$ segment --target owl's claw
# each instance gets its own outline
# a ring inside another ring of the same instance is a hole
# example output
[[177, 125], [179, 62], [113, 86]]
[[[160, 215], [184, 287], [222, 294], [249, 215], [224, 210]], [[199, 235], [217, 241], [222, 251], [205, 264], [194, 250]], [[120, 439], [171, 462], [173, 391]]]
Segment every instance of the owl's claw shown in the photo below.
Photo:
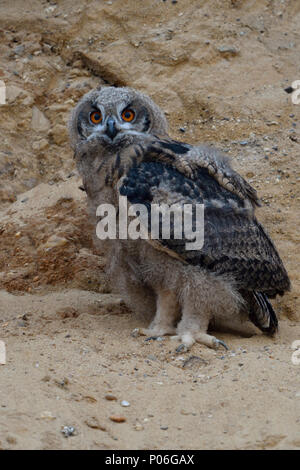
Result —
[[189, 349], [187, 345], [182, 343], [182, 344], [179, 345], [176, 349], [176, 353], [183, 353], [188, 351]]
[[225, 342], [214, 337], [201, 332], [198, 332], [195, 336], [189, 332], [186, 333], [181, 335], [172, 336], [172, 339], [178, 339], [182, 342], [176, 349], [177, 353], [187, 352], [192, 347], [195, 342], [202, 344], [214, 349], [218, 349], [221, 345], [225, 350], [229, 350], [229, 349]]
[[214, 342], [217, 350], [219, 347], [220, 346], [224, 347], [226, 351], [227, 350], [228, 351], [229, 349], [225, 342], [221, 340], [217, 339], [215, 339], [215, 342]]
[[[175, 349], [176, 353], [184, 353], [190, 350], [190, 349], [195, 342], [203, 344], [217, 350], [221, 346], [228, 351], [229, 349], [227, 345], [224, 341], [218, 339], [212, 336], [200, 332], [194, 337], [191, 333], [187, 333], [180, 335], [171, 336], [171, 339], [176, 340], [180, 340], [183, 342]], [[156, 340], [162, 337], [162, 333], [165, 334], [167, 333], [171, 334], [173, 332], [160, 331], [158, 332], [154, 330], [141, 328], [136, 328], [132, 331], [131, 335], [135, 338], [142, 335], [148, 337], [144, 340], [147, 341]], [[161, 334], [154, 334], [159, 333]]]

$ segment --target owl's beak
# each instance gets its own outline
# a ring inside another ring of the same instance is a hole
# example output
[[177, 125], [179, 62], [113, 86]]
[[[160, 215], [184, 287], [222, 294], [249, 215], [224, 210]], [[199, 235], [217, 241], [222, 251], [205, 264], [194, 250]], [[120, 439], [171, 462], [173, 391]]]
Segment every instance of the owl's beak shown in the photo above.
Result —
[[116, 127], [116, 124], [114, 119], [111, 117], [109, 117], [107, 121], [106, 128], [106, 135], [109, 136], [112, 141], [117, 134], [118, 132], [118, 130]]

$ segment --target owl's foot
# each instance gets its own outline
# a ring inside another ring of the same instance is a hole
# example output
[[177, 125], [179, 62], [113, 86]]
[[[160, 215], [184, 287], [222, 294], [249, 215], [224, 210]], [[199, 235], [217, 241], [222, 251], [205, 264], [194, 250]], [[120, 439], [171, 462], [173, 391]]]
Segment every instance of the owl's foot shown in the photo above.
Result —
[[179, 335], [173, 337], [172, 339], [179, 339], [182, 343], [176, 348], [176, 352], [180, 353], [181, 352], [187, 352], [192, 346], [196, 342], [203, 344], [213, 349], [217, 350], [221, 346], [227, 350], [229, 349], [224, 341], [218, 339], [213, 336], [200, 332], [193, 334], [190, 332], [186, 332], [186, 333]]
[[146, 328], [135, 328], [132, 333], [132, 336], [136, 337], [139, 336], [146, 336], [152, 339], [159, 337], [161, 337], [167, 335], [172, 335], [176, 332], [176, 328], [171, 326], [163, 326], [157, 325], [157, 326]]

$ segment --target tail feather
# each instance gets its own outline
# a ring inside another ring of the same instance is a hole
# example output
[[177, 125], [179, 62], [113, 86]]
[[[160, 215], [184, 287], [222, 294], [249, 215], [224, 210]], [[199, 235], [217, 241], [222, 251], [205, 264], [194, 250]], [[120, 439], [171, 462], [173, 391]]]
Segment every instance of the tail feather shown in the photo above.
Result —
[[276, 314], [266, 294], [261, 292], [254, 291], [250, 292], [243, 296], [246, 301], [247, 306], [250, 320], [263, 332], [271, 335], [275, 334], [278, 328], [278, 322]]

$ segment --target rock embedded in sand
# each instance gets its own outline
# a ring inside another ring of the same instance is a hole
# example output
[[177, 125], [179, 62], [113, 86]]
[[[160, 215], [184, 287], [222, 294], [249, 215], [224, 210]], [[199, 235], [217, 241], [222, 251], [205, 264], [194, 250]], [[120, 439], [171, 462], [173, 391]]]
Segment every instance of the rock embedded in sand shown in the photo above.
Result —
[[64, 434], [64, 435], [67, 439], [68, 437], [76, 435], [76, 431], [75, 427], [71, 426], [63, 426], [61, 430], [61, 433]]
[[56, 235], [52, 235], [46, 242], [37, 249], [40, 251], [48, 251], [54, 248], [60, 248], [68, 244], [69, 243], [67, 239], [63, 237], [60, 237]]
[[227, 55], [228, 57], [230, 56], [232, 57], [237, 55], [239, 54], [239, 50], [236, 47], [232, 46], [222, 45], [217, 48], [218, 52], [219, 52], [226, 57]]
[[117, 423], [121, 423], [126, 422], [126, 418], [122, 416], [119, 416], [113, 415], [109, 417], [110, 420]]
[[117, 397], [111, 394], [106, 394], [105, 397], [106, 400], [111, 401], [116, 401], [117, 399]]
[[98, 419], [99, 418], [97, 418], [93, 416], [86, 419], [85, 424], [89, 427], [93, 429], [98, 429], [102, 431], [106, 431], [106, 430], [105, 426], [101, 425]]
[[46, 116], [35, 106], [32, 109], [32, 115], [31, 126], [34, 131], [39, 132], [43, 132], [48, 131], [50, 127], [50, 123]]
[[124, 400], [121, 402], [121, 406], [125, 407], [129, 407], [130, 405], [130, 403], [128, 401]]

